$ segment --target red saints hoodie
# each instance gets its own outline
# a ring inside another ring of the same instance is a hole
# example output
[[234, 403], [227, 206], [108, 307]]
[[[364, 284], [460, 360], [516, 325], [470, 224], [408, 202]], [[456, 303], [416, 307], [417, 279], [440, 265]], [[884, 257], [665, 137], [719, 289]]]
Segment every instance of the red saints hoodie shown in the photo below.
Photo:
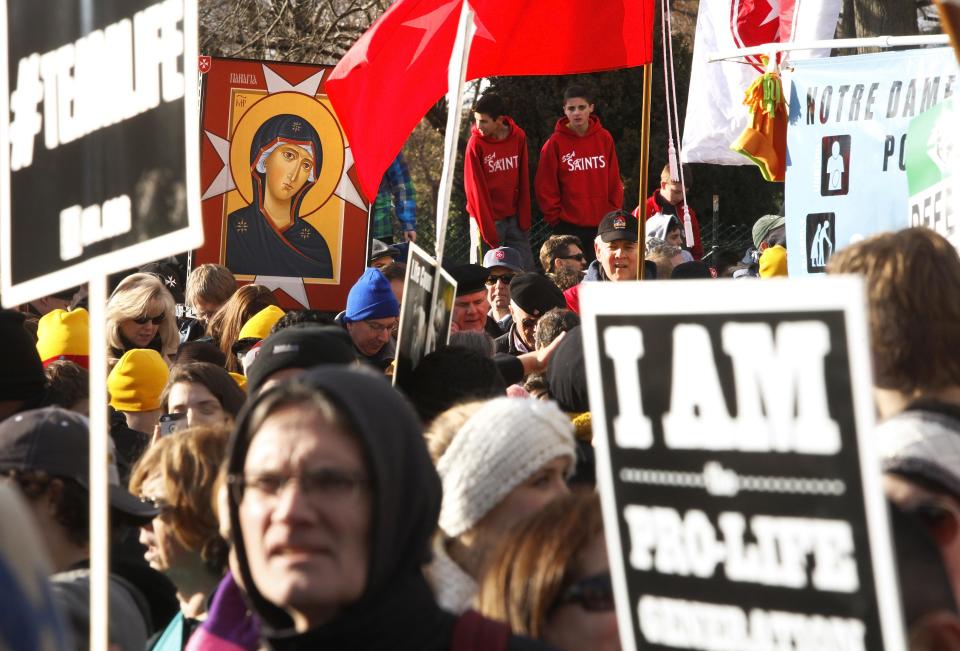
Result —
[[530, 181], [525, 132], [508, 117], [504, 116], [509, 129], [508, 134], [502, 141], [483, 136], [474, 125], [467, 145], [464, 160], [464, 184], [467, 202], [467, 210], [477, 223], [483, 240], [492, 248], [500, 246], [495, 222], [505, 218], [516, 216], [521, 230], [529, 230], [531, 222]]
[[558, 120], [555, 131], [542, 148], [535, 180], [535, 189], [537, 200], [547, 222], [552, 225], [562, 221], [581, 227], [596, 227], [606, 213], [622, 208], [624, 188], [619, 173], [619, 167], [612, 136], [601, 124], [596, 116], [590, 115], [588, 131], [581, 137], [568, 127], [566, 117]]

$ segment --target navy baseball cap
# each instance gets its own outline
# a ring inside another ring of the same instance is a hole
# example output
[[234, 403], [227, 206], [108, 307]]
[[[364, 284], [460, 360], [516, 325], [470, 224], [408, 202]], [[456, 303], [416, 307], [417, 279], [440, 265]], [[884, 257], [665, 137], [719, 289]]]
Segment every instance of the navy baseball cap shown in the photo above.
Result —
[[520, 253], [512, 247], [503, 246], [487, 251], [483, 260], [483, 267], [487, 268], [500, 267], [504, 267], [516, 272], [523, 272], [521, 257]]

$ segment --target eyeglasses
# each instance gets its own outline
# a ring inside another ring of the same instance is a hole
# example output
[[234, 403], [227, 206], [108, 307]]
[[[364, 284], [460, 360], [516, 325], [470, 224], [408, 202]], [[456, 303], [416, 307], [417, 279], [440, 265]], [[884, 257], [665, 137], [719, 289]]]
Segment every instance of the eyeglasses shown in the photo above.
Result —
[[584, 610], [591, 612], [605, 612], [613, 610], [614, 606], [613, 590], [609, 572], [585, 578], [576, 582], [564, 591], [557, 602], [557, 606], [573, 603], [580, 605]]
[[486, 286], [491, 286], [495, 285], [498, 281], [503, 283], [509, 285], [516, 274], [503, 274], [501, 275], [492, 275], [488, 277], [485, 281]]
[[397, 325], [396, 321], [393, 324], [387, 325], [382, 324], [371, 321], [364, 321], [363, 323], [375, 333], [380, 334], [387, 332], [393, 332]]
[[173, 511], [175, 507], [162, 498], [151, 497], [140, 495], [139, 500], [143, 503], [148, 504], [159, 511], [156, 517], [162, 518], [168, 515]]
[[583, 253], [578, 253], [578, 254], [562, 256], [556, 256], [556, 259], [569, 260], [576, 260], [583, 263], [586, 259]]
[[319, 502], [327, 500], [344, 500], [355, 496], [361, 487], [367, 484], [368, 480], [359, 473], [335, 468], [322, 468], [305, 472], [294, 475], [268, 472], [248, 475], [228, 474], [228, 483], [238, 488], [242, 497], [244, 490], [255, 494], [260, 499], [266, 501], [274, 501], [291, 481], [296, 481], [304, 495], [309, 499]]
[[531, 329], [535, 327], [539, 320], [539, 317], [526, 317], [521, 322], [521, 327], [526, 330], [527, 329]]
[[162, 314], [152, 317], [145, 315], [140, 316], [133, 319], [134, 322], [140, 325], [143, 325], [150, 321], [154, 325], [160, 325], [164, 321], [165, 317], [165, 313], [160, 313]]

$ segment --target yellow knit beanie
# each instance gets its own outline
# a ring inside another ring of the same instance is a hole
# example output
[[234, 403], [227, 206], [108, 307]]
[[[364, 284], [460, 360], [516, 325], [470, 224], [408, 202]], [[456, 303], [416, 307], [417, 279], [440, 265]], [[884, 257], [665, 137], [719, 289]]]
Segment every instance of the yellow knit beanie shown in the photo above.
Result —
[[122, 356], [108, 376], [108, 390], [111, 397], [110, 405], [119, 411], [132, 412], [140, 412], [158, 409], [161, 405], [160, 398], [168, 379], [169, 371], [165, 362], [157, 351], [150, 349], [131, 349]]
[[89, 352], [89, 315], [85, 309], [80, 308], [70, 311], [56, 309], [46, 314], [39, 320], [37, 332], [37, 349], [44, 366], [61, 359], [73, 361], [85, 368], [88, 368]]

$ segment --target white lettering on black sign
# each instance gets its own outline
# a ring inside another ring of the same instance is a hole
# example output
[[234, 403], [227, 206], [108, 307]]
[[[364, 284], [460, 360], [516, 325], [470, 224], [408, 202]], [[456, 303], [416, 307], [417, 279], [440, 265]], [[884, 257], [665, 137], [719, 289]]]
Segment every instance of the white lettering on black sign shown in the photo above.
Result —
[[[183, 18], [183, 0], [167, 0], [136, 13], [132, 20], [125, 18], [46, 53], [33, 53], [18, 60], [16, 88], [10, 95], [10, 107], [13, 118], [10, 124], [11, 170], [16, 171], [32, 165], [35, 136], [43, 130], [45, 147], [51, 150], [99, 130], [155, 108], [162, 102], [174, 102], [184, 96], [184, 79], [177, 65], [184, 50], [183, 34], [178, 24]], [[38, 108], [43, 102], [43, 114]]]
[[884, 645], [859, 456], [844, 311], [756, 314], [596, 314], [595, 348], [605, 413], [593, 415], [606, 433], [617, 521], [616, 532], [622, 562], [637, 648], [718, 649], [883, 649]]

